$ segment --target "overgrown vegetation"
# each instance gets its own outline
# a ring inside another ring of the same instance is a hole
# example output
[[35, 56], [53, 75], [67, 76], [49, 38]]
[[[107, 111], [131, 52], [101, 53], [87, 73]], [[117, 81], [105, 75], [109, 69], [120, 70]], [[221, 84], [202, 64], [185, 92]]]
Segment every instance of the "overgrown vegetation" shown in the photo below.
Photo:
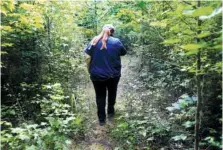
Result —
[[124, 109], [116, 119], [115, 127], [110, 129], [110, 136], [114, 139], [115, 149], [158, 149], [162, 148], [185, 149], [221, 149], [222, 132], [222, 97], [221, 93], [222, 73], [222, 1], [124, 1], [120, 2], [110, 1], [51, 1], [39, 0], [26, 2], [10, 0], [1, 2], [1, 61], [2, 83], [1, 90], [2, 94], [1, 117], [1, 149], [71, 149], [72, 141], [83, 140], [89, 120], [86, 116], [92, 115], [91, 108], [95, 100], [88, 100], [86, 90], [89, 84], [89, 79], [84, 60], [83, 50], [86, 45], [101, 29], [105, 23], [113, 23], [116, 28], [115, 35], [122, 40], [129, 52], [127, 57], [137, 59], [137, 63], [132, 64], [130, 59], [129, 69], [136, 75], [123, 77], [127, 84], [123, 85], [122, 98]]

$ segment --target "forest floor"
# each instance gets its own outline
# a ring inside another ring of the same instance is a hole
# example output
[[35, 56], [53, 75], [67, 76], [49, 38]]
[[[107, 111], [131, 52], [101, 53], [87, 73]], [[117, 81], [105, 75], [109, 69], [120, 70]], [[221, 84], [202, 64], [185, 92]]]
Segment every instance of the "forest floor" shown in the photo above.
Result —
[[[122, 112], [126, 111], [125, 104], [125, 97], [126, 93], [131, 92], [128, 87], [129, 85], [129, 81], [135, 79], [136, 75], [137, 75], [136, 72], [131, 69], [132, 68], [136, 68], [133, 66], [139, 63], [135, 62], [139, 59], [126, 56], [124, 57], [122, 57], [122, 76], [119, 83], [118, 87], [118, 91], [115, 108], [116, 108], [117, 115], [112, 121], [107, 120], [106, 125], [102, 126], [98, 126], [98, 121], [96, 113], [96, 106], [95, 104], [91, 104], [89, 113], [89, 116], [86, 122], [87, 122], [87, 129], [85, 133], [85, 137], [82, 141], [76, 142], [74, 142], [71, 149], [74, 150], [110, 150], [114, 149], [116, 144], [114, 142], [109, 134], [109, 131], [113, 128], [116, 123], [116, 119], [119, 115], [118, 114]], [[94, 89], [92, 85], [92, 83], [89, 83], [88, 93], [88, 97], [91, 101], [91, 103], [95, 103], [95, 98]]]

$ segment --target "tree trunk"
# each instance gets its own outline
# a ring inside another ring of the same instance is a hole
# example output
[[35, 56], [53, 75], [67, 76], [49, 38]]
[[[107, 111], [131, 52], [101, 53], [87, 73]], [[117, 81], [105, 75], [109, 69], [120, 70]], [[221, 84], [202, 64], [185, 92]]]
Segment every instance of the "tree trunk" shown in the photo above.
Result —
[[[200, 73], [201, 63], [201, 54], [200, 49], [197, 54], [197, 60], [196, 77], [197, 93], [198, 98], [197, 101], [197, 106], [195, 120], [195, 139], [194, 148], [195, 150], [199, 150], [199, 135], [200, 131], [199, 133], [200, 125], [200, 115], [202, 99], [201, 98], [201, 77]], [[197, 23], [198, 23], [198, 27], [202, 26], [201, 25], [201, 20], [199, 20], [199, 17]], [[200, 1], [198, 1], [197, 6], [198, 9], [200, 6]], [[201, 34], [199, 33], [202, 31], [198, 30], [197, 34]], [[197, 43], [199, 43], [199, 39], [197, 39]]]
[[[52, 52], [51, 37], [51, 24], [49, 16], [47, 16], [47, 32], [48, 38], [47, 36], [48, 40], [48, 53], [50, 57], [50, 52]], [[50, 60], [49, 56], [47, 59], [48, 63], [49, 73], [51, 73], [52, 69], [51, 70]]]
[[98, 20], [97, 15], [97, 1], [95, 0], [94, 3], [94, 8], [95, 6], [94, 10], [95, 16], [94, 21], [94, 25], [95, 35], [97, 35], [97, 21], [98, 23], [97, 18]]

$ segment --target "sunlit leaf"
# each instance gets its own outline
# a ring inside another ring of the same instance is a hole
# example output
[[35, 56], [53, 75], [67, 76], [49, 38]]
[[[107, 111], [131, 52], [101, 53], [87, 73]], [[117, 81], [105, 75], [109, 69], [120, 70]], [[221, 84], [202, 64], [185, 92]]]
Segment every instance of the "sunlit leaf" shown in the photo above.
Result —
[[38, 147], [34, 146], [36, 145], [32, 145], [30, 146], [26, 146], [26, 148], [24, 149], [29, 150], [38, 150]]
[[32, 124], [30, 125], [25, 126], [29, 129], [32, 128], [34, 128], [34, 129], [38, 127], [38, 124]]
[[128, 124], [127, 122], [123, 122], [119, 124], [118, 127], [121, 128], [125, 128], [129, 125]]
[[213, 10], [212, 7], [201, 7], [197, 9], [191, 14], [195, 17], [202, 16], [203, 15], [207, 15], [211, 14]]
[[203, 32], [197, 35], [198, 38], [203, 38], [208, 36], [212, 33], [208, 31], [205, 32]]
[[48, 0], [35, 0], [35, 2], [42, 4], [43, 4]]
[[163, 42], [161, 43], [164, 44], [173, 44], [178, 43], [182, 40], [178, 39], [168, 39]]
[[212, 47], [213, 49], [222, 50], [222, 43], [217, 45], [216, 45]]
[[76, 125], [80, 125], [82, 121], [83, 120], [79, 117], [76, 117], [74, 121]]
[[194, 31], [187, 29], [182, 31], [184, 32], [182, 33], [189, 35], [194, 35], [196, 33]]
[[43, 28], [43, 24], [37, 23], [36, 23], [33, 25], [37, 28]]
[[[13, 43], [2, 43], [1, 46], [4, 47], [9, 47], [13, 46]], [[2, 54], [6, 54], [8, 52], [2, 52], [4, 53], [0, 53]]]
[[12, 30], [11, 26], [1, 26], [1, 30], [8, 31], [8, 32], [12, 31]]
[[72, 141], [70, 140], [66, 140], [65, 143], [68, 144], [72, 144]]
[[31, 10], [35, 7], [33, 5], [25, 3], [21, 3], [23, 4], [20, 4], [20, 8], [22, 8], [26, 10]]
[[5, 15], [7, 15], [7, 9], [6, 11], [5, 7], [2, 6], [0, 10], [1, 13]]
[[14, 5], [14, 0], [10, 0], [9, 4], [8, 5], [9, 10], [12, 11], [14, 10], [15, 6], [14, 7], [15, 3]]
[[140, 130], [139, 133], [140, 134], [144, 136], [145, 138], [147, 134], [147, 131], [145, 130]]
[[34, 19], [36, 23], [42, 23], [43, 21], [41, 16], [37, 15], [38, 16], [34, 16]]
[[179, 25], [176, 25], [170, 28], [171, 31], [179, 32], [180, 28]]
[[178, 14], [181, 14], [182, 13], [184, 9], [184, 5], [179, 5], [176, 10], [175, 12]]
[[197, 54], [199, 50], [197, 49], [193, 49], [185, 53], [186, 56]]
[[192, 68], [188, 70], [190, 71], [188, 72], [195, 73], [196, 73], [196, 69]]
[[186, 140], [187, 136], [183, 134], [180, 135], [172, 137], [173, 140], [176, 141], [182, 140]]
[[195, 122], [194, 124], [194, 121], [187, 121], [183, 123], [183, 126], [187, 128], [189, 128], [193, 126], [194, 126]]
[[154, 137], [150, 137], [146, 140], [149, 141], [153, 141], [154, 139]]
[[17, 127], [18, 128], [12, 128], [11, 131], [13, 133], [19, 133], [25, 131], [25, 129]]
[[169, 111], [173, 111], [176, 110], [175, 107], [167, 107], [165, 108]]
[[2, 121], [1, 119], [0, 124], [3, 125], [3, 124], [7, 126], [12, 127], [12, 123], [6, 121]]
[[29, 140], [31, 138], [27, 135], [23, 134], [19, 134], [18, 137], [19, 139], [24, 140]]
[[28, 18], [24, 16], [20, 16], [20, 19], [18, 20], [20, 20], [22, 24], [29, 24], [30, 23]]
[[221, 8], [216, 8], [210, 15], [206, 16], [200, 16], [199, 19], [202, 20], [208, 19], [213, 17], [219, 14], [223, 11], [223, 7], [219, 7]]
[[166, 27], [167, 24], [164, 22], [157, 21], [155, 22], [151, 22], [150, 25], [153, 26], [162, 27]]
[[185, 44], [187, 45], [183, 45], [180, 47], [186, 50], [195, 50], [199, 49], [203, 47], [203, 45], [199, 44]]

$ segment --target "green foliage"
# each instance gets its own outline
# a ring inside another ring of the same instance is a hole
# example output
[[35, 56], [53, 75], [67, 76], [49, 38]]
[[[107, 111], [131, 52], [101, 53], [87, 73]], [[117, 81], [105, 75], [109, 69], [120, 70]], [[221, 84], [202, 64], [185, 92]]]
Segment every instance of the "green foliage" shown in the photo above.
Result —
[[211, 145], [215, 147], [217, 147], [221, 149], [222, 149], [222, 143], [215, 139], [214, 137], [209, 136], [207, 137], [202, 141], [201, 141], [200, 145]]
[[6, 121], [2, 121], [3, 130], [1, 131], [2, 138], [1, 142], [2, 148], [13, 149], [68, 149], [69, 145], [72, 143], [70, 139], [74, 137], [79, 138], [83, 137], [84, 127], [84, 122], [83, 118], [79, 115], [73, 114], [70, 110], [70, 105], [64, 104], [64, 100], [62, 88], [61, 88], [60, 84], [55, 84], [53, 85], [47, 85], [43, 87], [49, 94], [47, 99], [45, 98], [33, 101], [35, 103], [40, 103], [41, 108], [41, 112], [39, 117], [41, 120], [40, 124], [23, 123], [18, 127], [13, 128], [11, 124]]
[[187, 136], [186, 136], [182, 134], [181, 135], [175, 136], [171, 138], [175, 141], [184, 140], [182, 141], [186, 140]]
[[[193, 97], [186, 94], [183, 94], [178, 100], [177, 102], [173, 103], [171, 107], [167, 107], [166, 109], [171, 112], [169, 115], [170, 116], [169, 119], [172, 124], [171, 131], [173, 132], [172, 135], [175, 135], [170, 139], [174, 141], [172, 142], [176, 142], [180, 145], [179, 149], [180, 147], [184, 147], [191, 144], [188, 143], [193, 143], [193, 130], [192, 130], [195, 124], [194, 117], [196, 108], [195, 105], [196, 100], [197, 102], [197, 97]], [[181, 129], [179, 131], [173, 129], [179, 129], [177, 128]]]
[[212, 7], [201, 7], [197, 9], [191, 14], [195, 17], [196, 17], [204, 15], [210, 15], [211, 14], [213, 10]]
[[[201, 86], [203, 103], [200, 132], [200, 149], [210, 148], [215, 149], [222, 149], [221, 140], [222, 123], [221, 108], [222, 43], [222, 17], [221, 13], [222, 5], [220, 1], [201, 1], [201, 7], [197, 8], [197, 2], [193, 1], [127, 1], [123, 2], [107, 1], [87, 1], [83, 2], [65, 1], [48, 1], [44, 0], [30, 1], [20, 1], [8, 0], [1, 2], [1, 34], [2, 100], [2, 149], [68, 149], [72, 139], [81, 139], [85, 130], [83, 116], [90, 112], [91, 108], [87, 99], [86, 89], [88, 88], [89, 78], [84, 62], [84, 56], [82, 52], [86, 44], [100, 31], [102, 26], [107, 23], [113, 23], [116, 28], [115, 36], [121, 39], [128, 50], [130, 57], [134, 59], [134, 64], [128, 68], [135, 73], [133, 77], [128, 76], [122, 97], [126, 105], [125, 112], [118, 120], [111, 132], [112, 137], [117, 141], [116, 149], [191, 149], [193, 144], [194, 118], [196, 109], [195, 104], [197, 100], [196, 89], [196, 75], [201, 76]], [[201, 67], [198, 71], [196, 57], [200, 53]], [[201, 25], [196, 24], [199, 18]]]
[[[58, 127], [55, 125], [56, 121], [54, 122], [51, 121], [49, 125], [46, 123], [42, 122], [41, 125], [33, 124], [23, 124], [22, 127], [12, 128], [11, 129], [2, 131], [2, 148], [13, 149], [24, 149], [28, 148], [41, 149], [68, 149], [69, 144], [71, 144], [71, 140], [65, 135], [67, 134], [61, 134], [61, 131], [56, 131], [58, 130], [62, 130], [62, 127]], [[67, 125], [62, 122], [58, 122], [63, 126], [63, 131], [67, 132], [72, 129], [70, 128], [72, 127], [65, 126]]]
[[[149, 148], [147, 149], [152, 148], [156, 149], [157, 148], [161, 148], [166, 144], [164, 144], [167, 140], [168, 142], [168, 137], [170, 129], [170, 125], [168, 123], [164, 122], [160, 122], [154, 117], [143, 116], [135, 115], [131, 116], [131, 118], [127, 117], [123, 117], [128, 115], [123, 115], [116, 119], [118, 123], [114, 126], [116, 127], [111, 130], [111, 134], [113, 138], [118, 141], [122, 141], [118, 147], [120, 147], [124, 149], [135, 149], [138, 147], [144, 146], [144, 149]], [[155, 111], [151, 111], [150, 113], [156, 113]]]

